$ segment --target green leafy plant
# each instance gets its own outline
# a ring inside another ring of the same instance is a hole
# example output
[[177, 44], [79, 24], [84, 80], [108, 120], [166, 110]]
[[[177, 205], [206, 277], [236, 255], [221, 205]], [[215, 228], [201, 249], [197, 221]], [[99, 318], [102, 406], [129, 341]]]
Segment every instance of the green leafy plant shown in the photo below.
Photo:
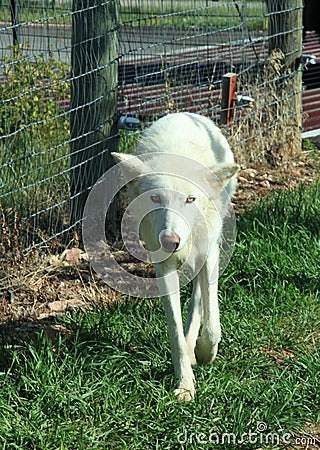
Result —
[[13, 59], [6, 58], [6, 81], [0, 85], [0, 94], [2, 106], [0, 114], [0, 132], [5, 140], [21, 132], [25, 135], [37, 134], [46, 139], [50, 139], [56, 134], [57, 128], [57, 120], [59, 121], [60, 127], [65, 133], [69, 133], [69, 129], [68, 118], [61, 108], [61, 102], [70, 99], [69, 84], [67, 81], [67, 65], [59, 61], [52, 59], [46, 59], [42, 56], [37, 57], [34, 62], [27, 59], [20, 53], [15, 50]]
[[[52, 58], [46, 59], [42, 56], [38, 57], [33, 61], [23, 56], [23, 52], [13, 49], [13, 57], [5, 59], [5, 79], [0, 85], [0, 210], [3, 216], [3, 221], [11, 228], [19, 222], [19, 228], [24, 229], [26, 224], [26, 217], [34, 217], [33, 227], [40, 221], [49, 231], [51, 221], [47, 216], [51, 214], [47, 205], [59, 205], [60, 209], [65, 208], [65, 199], [68, 191], [69, 143], [70, 134], [69, 117], [69, 111], [63, 105], [70, 103], [70, 85], [68, 77], [68, 65]], [[63, 217], [63, 212], [59, 210], [59, 216]]]

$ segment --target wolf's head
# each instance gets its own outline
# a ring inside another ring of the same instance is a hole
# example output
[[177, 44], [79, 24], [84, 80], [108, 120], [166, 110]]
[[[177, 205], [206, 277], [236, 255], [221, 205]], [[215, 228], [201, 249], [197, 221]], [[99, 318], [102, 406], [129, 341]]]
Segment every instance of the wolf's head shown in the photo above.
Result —
[[[189, 242], [195, 230], [197, 235], [201, 240], [201, 232], [205, 237], [208, 232], [208, 225], [211, 224], [214, 213], [221, 213], [221, 204], [225, 201], [222, 196], [226, 195], [225, 188], [239, 168], [236, 164], [220, 164], [209, 169], [190, 159], [178, 155], [162, 153], [158, 154], [145, 154], [138, 157], [117, 153], [112, 153], [125, 180], [128, 184], [128, 189], [134, 199], [131, 205], [131, 212], [139, 223], [139, 229], [143, 239], [150, 250], [174, 253], [183, 250]], [[219, 217], [221, 222], [216, 225], [218, 235], [221, 228], [223, 217]]]

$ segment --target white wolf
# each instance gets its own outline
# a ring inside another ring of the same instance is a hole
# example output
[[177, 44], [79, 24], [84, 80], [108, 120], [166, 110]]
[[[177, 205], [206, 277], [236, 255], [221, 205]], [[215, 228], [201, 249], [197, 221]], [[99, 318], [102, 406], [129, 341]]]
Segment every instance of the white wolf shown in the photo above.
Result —
[[[127, 185], [133, 196], [142, 198], [141, 209], [136, 205], [136, 214], [140, 215], [140, 234], [147, 248], [152, 252], [155, 269], [164, 293], [162, 298], [168, 326], [172, 358], [177, 382], [175, 393], [179, 401], [186, 401], [194, 398], [195, 388], [195, 380], [192, 367], [195, 363], [208, 364], [212, 362], [216, 355], [221, 334], [217, 291], [218, 277], [219, 242], [224, 218], [228, 209], [230, 198], [236, 188], [236, 174], [238, 167], [234, 162], [234, 158], [226, 139], [210, 119], [192, 113], [176, 113], [167, 115], [156, 122], [144, 133], [137, 148], [137, 157], [117, 153], [113, 154], [125, 179], [134, 180]], [[181, 313], [178, 270], [185, 262], [194, 270], [193, 290], [189, 305], [186, 326], [184, 331]], [[203, 329], [198, 337], [201, 324]]]

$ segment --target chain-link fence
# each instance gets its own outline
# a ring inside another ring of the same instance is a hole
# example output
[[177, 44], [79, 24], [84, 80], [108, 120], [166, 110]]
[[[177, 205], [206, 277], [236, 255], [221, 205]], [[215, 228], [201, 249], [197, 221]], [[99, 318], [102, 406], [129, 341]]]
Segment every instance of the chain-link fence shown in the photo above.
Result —
[[[274, 164], [284, 157], [284, 149], [289, 152], [299, 145], [299, 131], [301, 127], [301, 102], [302, 0], [235, 1], [189, 0], [124, 0], [120, 1], [72, 0], [2, 0], [0, 14], [0, 201], [1, 226], [0, 257], [4, 262], [10, 256], [42, 246], [52, 251], [68, 240], [77, 229], [85, 199], [94, 182], [112, 163], [109, 154], [119, 144], [122, 150], [133, 151], [138, 131], [118, 131], [119, 117], [135, 117], [143, 125], [169, 112], [186, 110], [205, 114], [220, 123], [223, 99], [221, 92], [223, 75], [236, 73], [238, 98], [228, 97], [227, 103], [235, 118], [224, 126], [239, 162], [245, 164], [264, 158]], [[136, 124], [127, 119], [125, 128]]]

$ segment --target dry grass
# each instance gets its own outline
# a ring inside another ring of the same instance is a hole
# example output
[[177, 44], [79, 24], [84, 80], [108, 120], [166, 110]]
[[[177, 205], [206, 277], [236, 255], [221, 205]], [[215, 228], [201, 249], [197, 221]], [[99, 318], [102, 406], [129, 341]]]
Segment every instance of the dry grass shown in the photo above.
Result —
[[94, 306], [106, 305], [116, 299], [117, 295], [96, 278], [88, 262], [80, 256], [85, 254], [78, 249], [80, 255], [76, 258], [68, 259], [68, 253], [64, 252], [60, 255], [49, 255], [41, 251], [35, 252], [19, 261], [10, 261], [5, 269], [2, 269], [0, 281], [0, 324], [9, 321], [41, 321], [49, 318], [62, 316], [68, 312], [90, 309]]
[[293, 103], [299, 102], [300, 92], [292, 96], [293, 82], [290, 71], [285, 65], [285, 58], [281, 50], [274, 50], [269, 57], [265, 72], [255, 76], [264, 79], [262, 83], [249, 81], [242, 88], [244, 92], [248, 92], [256, 101], [243, 112], [243, 109], [231, 126], [229, 132], [229, 140], [234, 149], [237, 161], [243, 166], [262, 163], [269, 168], [273, 168], [288, 163], [299, 154], [301, 147], [301, 127], [299, 126], [301, 115], [294, 112], [300, 108]]

